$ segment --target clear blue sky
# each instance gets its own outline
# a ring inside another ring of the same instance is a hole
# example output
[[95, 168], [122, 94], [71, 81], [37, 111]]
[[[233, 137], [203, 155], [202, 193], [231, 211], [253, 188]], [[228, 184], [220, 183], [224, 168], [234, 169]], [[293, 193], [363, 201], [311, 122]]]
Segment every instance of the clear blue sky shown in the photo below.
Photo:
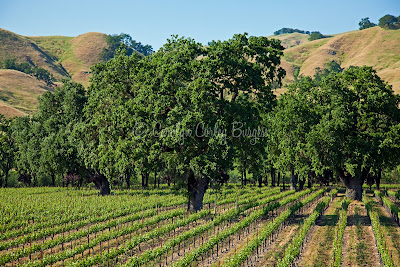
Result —
[[297, 0], [251, 1], [225, 1], [212, 0], [194, 1], [190, 0], [182, 1], [137, 1], [99, 0], [95, 1], [77, 0], [0, 0], [0, 27], [22, 35], [31, 36], [58, 35], [75, 36], [88, 32], [101, 32], [109, 34], [124, 32], [131, 35], [134, 39], [143, 43], [152, 45], [155, 49], [159, 48], [171, 34], [194, 38], [197, 42], [206, 43], [212, 40], [222, 40], [230, 38], [233, 34], [247, 32], [251, 35], [261, 36], [270, 36], [275, 31], [283, 27], [295, 28], [312, 31], [319, 31], [324, 34], [334, 34], [358, 29], [358, 23], [361, 18], [369, 17], [371, 21], [378, 23], [379, 18], [386, 14], [400, 16], [400, 0], [346, 0], [326, 1], [322, 0], [304, 1]]

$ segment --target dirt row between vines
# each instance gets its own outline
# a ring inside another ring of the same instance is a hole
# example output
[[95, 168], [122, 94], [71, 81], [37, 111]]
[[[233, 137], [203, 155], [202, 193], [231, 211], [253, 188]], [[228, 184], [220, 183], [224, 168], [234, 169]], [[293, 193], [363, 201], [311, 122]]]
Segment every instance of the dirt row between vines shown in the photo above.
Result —
[[[348, 219], [343, 238], [342, 255], [342, 266], [369, 266], [373, 267], [382, 266], [370, 220], [368, 216], [364, 203], [360, 201], [352, 201], [348, 208]], [[338, 196], [330, 205], [323, 216], [318, 219], [315, 226], [311, 230], [311, 237], [309, 242], [307, 242], [296, 266], [329, 266], [332, 260], [332, 244], [334, 237], [339, 211], [342, 209], [340, 203], [343, 198], [343, 194], [339, 194]], [[394, 262], [400, 262], [400, 229], [387, 211], [374, 198], [370, 198], [374, 201], [374, 206], [380, 217], [380, 222], [386, 234], [385, 239], [391, 252]]]

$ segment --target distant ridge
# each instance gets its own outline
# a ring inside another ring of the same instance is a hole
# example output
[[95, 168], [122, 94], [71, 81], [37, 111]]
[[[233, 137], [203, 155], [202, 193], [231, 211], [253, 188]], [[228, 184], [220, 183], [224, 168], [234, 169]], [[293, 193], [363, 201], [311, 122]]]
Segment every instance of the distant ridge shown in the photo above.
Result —
[[362, 30], [339, 34], [332, 37], [308, 42], [286, 49], [282, 65], [288, 73], [284, 81], [289, 82], [294, 80], [294, 68], [300, 68], [300, 74], [313, 76], [317, 67], [323, 68], [325, 63], [332, 60], [340, 62], [341, 66], [347, 68], [352, 65], [357, 66], [368, 65], [376, 69], [379, 76], [393, 86], [393, 90], [398, 94], [400, 93], [400, 30], [386, 30], [379, 27], [375, 27]]
[[[379, 27], [374, 27], [369, 29], [338, 34], [328, 38], [312, 41], [308, 41], [308, 34], [297, 33], [274, 35], [268, 38], [280, 39], [285, 49], [281, 65], [287, 72], [284, 83], [294, 81], [294, 74], [296, 70], [303, 75], [314, 75], [316, 67], [322, 68], [327, 61], [336, 60], [344, 67], [366, 65], [374, 67], [380, 76], [391, 85], [396, 93], [400, 94], [400, 30], [385, 30]], [[9, 58], [15, 58], [19, 62], [27, 62], [50, 71], [58, 81], [56, 84], [60, 85], [63, 78], [72, 79], [81, 83], [85, 86], [89, 86], [90, 67], [101, 61], [100, 55], [103, 49], [109, 46], [106, 41], [107, 34], [95, 32], [85, 33], [76, 37], [56, 36], [22, 36], [0, 28], [0, 63]], [[0, 69], [0, 114], [4, 114], [9, 117], [35, 113], [37, 105], [37, 97], [45, 92], [53, 89], [29, 75], [17, 71]], [[276, 90], [277, 95], [284, 92], [285, 88]]]

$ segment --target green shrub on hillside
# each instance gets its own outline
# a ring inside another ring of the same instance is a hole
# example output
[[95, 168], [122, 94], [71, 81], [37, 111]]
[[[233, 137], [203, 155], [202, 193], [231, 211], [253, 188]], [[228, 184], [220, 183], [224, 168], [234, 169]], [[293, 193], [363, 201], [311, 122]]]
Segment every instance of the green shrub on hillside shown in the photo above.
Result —
[[308, 40], [311, 41], [319, 39], [326, 38], [326, 36], [325, 36], [318, 31], [314, 31], [313, 33], [312, 31]]
[[400, 29], [400, 17], [396, 17], [392, 15], [386, 14], [388, 15], [386, 15], [379, 19], [379, 26], [385, 29]]
[[15, 58], [11, 59], [7, 59], [3, 62], [2, 67], [5, 69], [12, 69], [17, 70], [23, 72], [27, 74], [31, 74], [34, 76], [38, 79], [44, 81], [49, 86], [54, 85], [53, 81], [54, 81], [53, 75], [48, 71], [42, 68], [30, 65], [30, 64], [25, 62], [21, 63], [17, 63]]
[[377, 26], [378, 25], [369, 21], [369, 17], [365, 17], [367, 18], [362, 18], [360, 22], [359, 23], [359, 30], [361, 30]]

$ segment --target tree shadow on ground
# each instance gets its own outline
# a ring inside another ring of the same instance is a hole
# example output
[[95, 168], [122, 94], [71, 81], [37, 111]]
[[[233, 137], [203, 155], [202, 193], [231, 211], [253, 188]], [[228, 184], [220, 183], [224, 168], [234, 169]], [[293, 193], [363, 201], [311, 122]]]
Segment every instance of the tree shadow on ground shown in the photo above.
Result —
[[335, 226], [337, 224], [339, 217], [339, 215], [325, 215], [316, 221], [316, 225], [321, 226]]

